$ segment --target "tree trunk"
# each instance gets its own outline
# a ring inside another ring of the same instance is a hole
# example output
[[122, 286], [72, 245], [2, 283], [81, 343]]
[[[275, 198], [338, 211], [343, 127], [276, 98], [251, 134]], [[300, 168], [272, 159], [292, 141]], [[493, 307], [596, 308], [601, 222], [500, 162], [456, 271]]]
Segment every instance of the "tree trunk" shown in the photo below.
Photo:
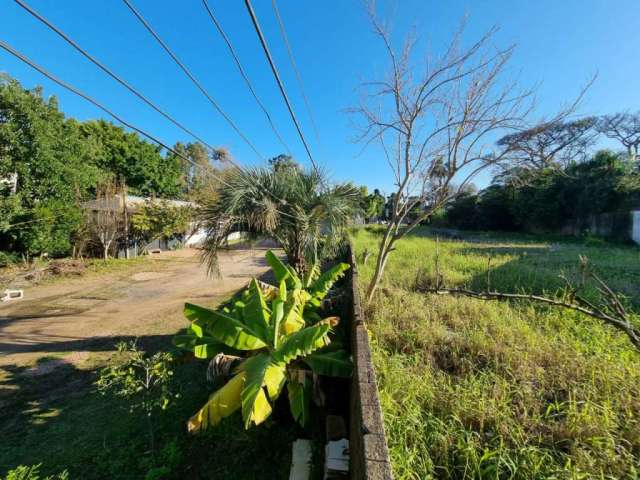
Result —
[[387, 260], [393, 246], [394, 242], [393, 238], [390, 240], [392, 224], [389, 224], [382, 241], [379, 250], [376, 262], [376, 268], [373, 276], [368, 286], [366, 297], [367, 305], [372, 301], [373, 297], [383, 275]]

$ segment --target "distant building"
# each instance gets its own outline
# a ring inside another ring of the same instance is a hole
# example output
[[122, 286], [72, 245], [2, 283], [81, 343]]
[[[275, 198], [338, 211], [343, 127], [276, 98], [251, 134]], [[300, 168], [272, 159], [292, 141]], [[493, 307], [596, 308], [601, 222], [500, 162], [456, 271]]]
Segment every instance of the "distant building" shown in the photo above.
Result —
[[[117, 242], [116, 257], [122, 257], [133, 258], [145, 252], [160, 250], [169, 250], [185, 246], [195, 246], [201, 244], [204, 239], [203, 231], [198, 230], [196, 222], [192, 222], [186, 232], [171, 238], [156, 238], [144, 244], [139, 244], [138, 239], [127, 239], [126, 235], [122, 235]], [[177, 208], [184, 207], [198, 207], [195, 203], [187, 201], [146, 197], [131, 195], [116, 194], [111, 197], [91, 200], [83, 203], [81, 207], [92, 212], [109, 211], [120, 212], [130, 221], [131, 217], [137, 210], [150, 203], [155, 203]]]

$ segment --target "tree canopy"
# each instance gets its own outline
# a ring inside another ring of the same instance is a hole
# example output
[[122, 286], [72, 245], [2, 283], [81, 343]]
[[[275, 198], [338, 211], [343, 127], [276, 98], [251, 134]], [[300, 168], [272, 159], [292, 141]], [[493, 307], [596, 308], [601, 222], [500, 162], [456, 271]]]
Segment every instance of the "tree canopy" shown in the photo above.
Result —
[[[205, 188], [211, 174], [215, 172], [213, 164], [229, 155], [223, 150], [210, 153], [199, 143], [177, 144], [175, 149], [201, 167], [197, 168], [176, 155], [167, 153], [133, 133], [104, 120], [93, 120], [82, 122], [67, 117], [60, 111], [56, 97], [45, 98], [41, 88], [25, 89], [14, 79], [6, 75], [0, 75], [0, 186], [0, 250], [21, 253], [28, 257], [45, 252], [53, 256], [69, 254], [75, 234], [86, 220], [81, 207], [82, 203], [96, 196], [96, 186], [110, 180], [127, 186], [129, 193], [144, 196], [177, 199], [196, 196], [199, 190]], [[6, 182], [7, 178], [17, 178], [15, 189]]]

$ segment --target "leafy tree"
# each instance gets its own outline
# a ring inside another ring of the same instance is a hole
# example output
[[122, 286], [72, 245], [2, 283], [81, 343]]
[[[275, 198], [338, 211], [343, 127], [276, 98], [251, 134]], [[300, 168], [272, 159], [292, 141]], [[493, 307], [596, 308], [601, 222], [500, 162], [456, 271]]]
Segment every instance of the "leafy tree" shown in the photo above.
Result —
[[559, 119], [539, 124], [532, 128], [503, 136], [496, 144], [501, 147], [506, 149], [510, 152], [506, 159], [509, 163], [522, 167], [537, 170], [548, 168], [561, 168], [582, 160], [586, 157], [588, 148], [593, 144], [597, 132], [594, 128], [597, 120], [594, 116], [571, 121]]
[[276, 172], [280, 172], [290, 170], [300, 170], [301, 166], [289, 155], [283, 154], [278, 155], [278, 156], [271, 158], [268, 162], [272, 170]]
[[478, 194], [460, 197], [447, 208], [447, 219], [450, 224], [459, 228], [472, 228], [496, 230], [519, 230], [556, 232], [566, 226], [575, 231], [588, 229], [594, 216], [605, 213], [623, 212], [622, 217], [640, 200], [640, 175], [636, 170], [634, 161], [627, 156], [599, 150], [591, 160], [573, 164], [560, 171], [554, 168], [547, 168], [537, 171], [513, 169], [510, 174], [497, 177], [493, 184]]
[[200, 197], [207, 194], [210, 184], [215, 177], [216, 173], [215, 163], [222, 163], [228, 160], [230, 153], [222, 148], [217, 149], [211, 153], [203, 144], [198, 142], [192, 143], [185, 143], [179, 142], [174, 145], [173, 150], [180, 155], [170, 152], [167, 157], [178, 164], [180, 169], [180, 183], [183, 197], [189, 198], [197, 201]]
[[165, 409], [169, 406], [171, 399], [178, 396], [170, 391], [170, 383], [173, 373], [171, 369], [171, 357], [169, 353], [158, 352], [153, 355], [148, 355], [137, 347], [135, 342], [126, 343], [121, 341], [117, 346], [118, 355], [111, 365], [102, 369], [96, 382], [98, 390], [103, 394], [110, 394], [127, 400], [130, 412], [139, 411], [143, 413], [147, 423], [151, 455], [155, 459], [155, 429], [153, 420], [156, 413]]
[[514, 198], [514, 189], [509, 187], [498, 185], [492, 185], [483, 190], [478, 199], [476, 225], [483, 229], [492, 230], [500, 230], [511, 231], [516, 229], [516, 220], [514, 217], [512, 209]]
[[81, 125], [82, 133], [92, 148], [95, 162], [98, 167], [109, 172], [116, 178], [121, 179], [126, 183], [133, 194], [148, 196], [154, 195], [171, 198], [178, 198], [182, 195], [181, 180], [181, 165], [177, 157], [171, 156], [162, 156], [160, 147], [151, 144], [141, 139], [137, 134], [128, 132], [112, 123], [102, 120], [87, 122]]
[[59, 112], [56, 98], [43, 99], [41, 88], [30, 90], [23, 89], [18, 82], [6, 76], [0, 76], [0, 178], [5, 178], [12, 174], [17, 173], [17, 186], [15, 194], [5, 189], [0, 193], [0, 209], [2, 216], [0, 223], [0, 249], [23, 252], [27, 257], [43, 252], [55, 255], [64, 254], [69, 251], [71, 234], [82, 220], [78, 204], [88, 196], [102, 173], [93, 163], [93, 153], [84, 140], [77, 122], [65, 119], [63, 114]]
[[375, 189], [373, 193], [369, 194], [366, 186], [362, 186], [358, 188], [358, 206], [365, 218], [366, 222], [370, 222], [379, 218], [383, 215], [385, 203], [385, 199], [378, 189]]
[[451, 225], [461, 229], [471, 229], [478, 228], [478, 197], [476, 194], [464, 193], [459, 195], [447, 206], [446, 210], [447, 220]]
[[188, 206], [173, 206], [162, 200], [151, 201], [146, 202], [142, 207], [138, 208], [131, 217], [132, 233], [135, 237], [148, 242], [154, 239], [161, 238], [169, 238], [187, 231], [193, 218], [194, 213], [192, 208]]

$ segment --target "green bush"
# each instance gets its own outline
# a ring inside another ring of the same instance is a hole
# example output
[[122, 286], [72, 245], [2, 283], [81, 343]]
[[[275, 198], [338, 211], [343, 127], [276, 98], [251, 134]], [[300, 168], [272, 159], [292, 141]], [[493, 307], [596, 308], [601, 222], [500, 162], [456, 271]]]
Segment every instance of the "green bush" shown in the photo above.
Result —
[[7, 267], [18, 262], [19, 261], [19, 257], [15, 254], [10, 252], [4, 252], [0, 251], [0, 268], [3, 267]]
[[41, 464], [30, 466], [21, 465], [16, 468], [11, 470], [7, 473], [6, 480], [69, 480], [69, 476], [66, 470], [56, 475], [43, 477], [40, 476], [39, 471]]

